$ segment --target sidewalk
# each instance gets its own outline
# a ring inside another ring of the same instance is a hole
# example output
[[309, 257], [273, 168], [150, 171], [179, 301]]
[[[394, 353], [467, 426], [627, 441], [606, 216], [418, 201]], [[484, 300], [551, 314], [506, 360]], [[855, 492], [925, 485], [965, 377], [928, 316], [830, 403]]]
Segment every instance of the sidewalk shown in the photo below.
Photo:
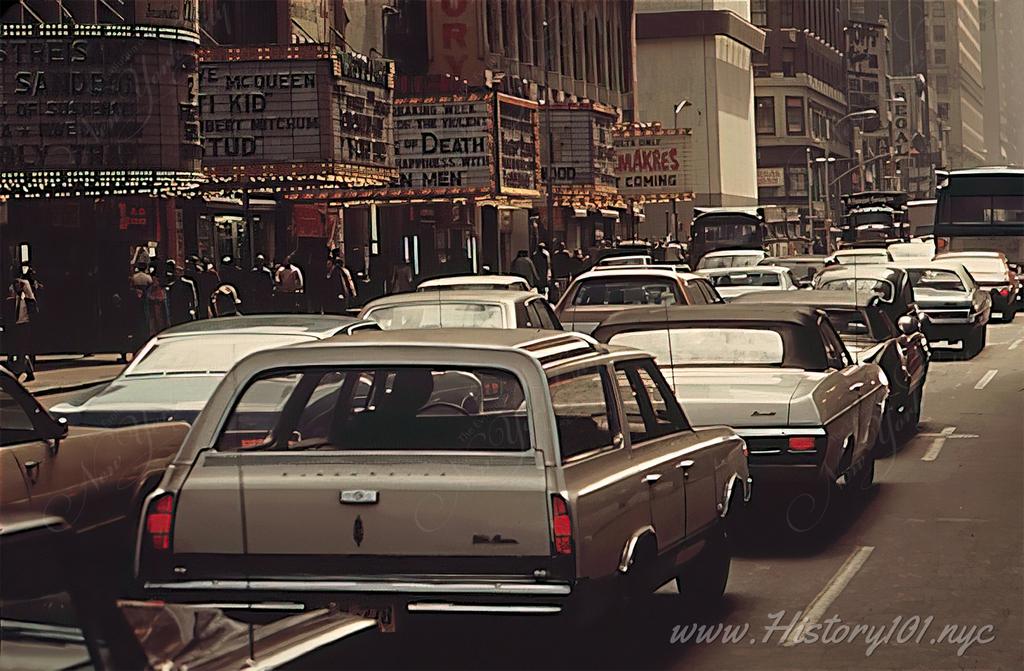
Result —
[[37, 379], [24, 385], [36, 396], [70, 392], [108, 382], [116, 377], [126, 365], [117, 363], [117, 354], [101, 354], [88, 357], [69, 355], [40, 355], [37, 359], [35, 375]]

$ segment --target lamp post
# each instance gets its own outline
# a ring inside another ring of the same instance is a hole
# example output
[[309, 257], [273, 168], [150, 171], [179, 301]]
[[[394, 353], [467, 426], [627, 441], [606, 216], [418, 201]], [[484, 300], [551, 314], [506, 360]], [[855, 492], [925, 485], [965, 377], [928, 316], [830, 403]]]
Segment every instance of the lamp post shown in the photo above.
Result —
[[[831, 158], [831, 134], [832, 124], [828, 124], [826, 128], [825, 155], [824, 159], [825, 165], [825, 219], [826, 247], [827, 251], [831, 251], [831, 240], [830, 235], [832, 207], [831, 200], [831, 191], [828, 176], [828, 163]], [[841, 117], [836, 121], [835, 126], [839, 127], [846, 121], [857, 118], [868, 118], [878, 116], [878, 110], [874, 109], [868, 109], [849, 113]], [[822, 159], [816, 159], [817, 163]]]
[[[673, 106], [673, 129], [678, 131], [678, 115], [684, 108], [692, 104], [688, 99], [682, 99]], [[673, 232], [674, 240], [679, 243], [679, 232], [677, 208], [677, 198], [673, 197], [671, 200], [672, 208]]]

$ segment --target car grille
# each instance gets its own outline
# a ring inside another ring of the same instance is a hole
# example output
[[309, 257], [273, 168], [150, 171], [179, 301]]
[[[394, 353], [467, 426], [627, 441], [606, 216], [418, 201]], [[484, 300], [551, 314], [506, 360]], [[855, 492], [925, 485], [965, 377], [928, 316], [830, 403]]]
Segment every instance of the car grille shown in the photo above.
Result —
[[939, 319], [954, 319], [952, 318], [964, 319], [968, 318], [970, 314], [970, 308], [963, 308], [961, 309], [929, 309], [924, 311], [929, 317]]

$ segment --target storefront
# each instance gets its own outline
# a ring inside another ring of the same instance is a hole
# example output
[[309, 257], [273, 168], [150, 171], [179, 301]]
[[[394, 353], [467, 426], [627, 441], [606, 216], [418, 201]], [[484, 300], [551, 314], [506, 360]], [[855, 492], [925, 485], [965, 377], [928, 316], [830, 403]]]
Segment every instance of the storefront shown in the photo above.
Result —
[[361, 241], [367, 261], [366, 275], [375, 293], [384, 292], [396, 265], [408, 264], [415, 280], [441, 275], [480, 271], [485, 265], [494, 271], [507, 270], [519, 244], [528, 245], [530, 199], [539, 195], [539, 155], [536, 103], [499, 94], [467, 94], [395, 100], [394, 114], [395, 158], [398, 176], [387, 188], [314, 190], [286, 195], [288, 201], [341, 206], [346, 241]]
[[196, 95], [198, 30], [193, 16], [188, 20], [167, 20], [160, 26], [62, 24], [58, 25], [0, 24], [0, 200], [7, 213], [0, 219], [3, 259], [0, 268], [4, 287], [10, 283], [12, 273], [31, 266], [42, 286], [39, 292], [39, 312], [33, 318], [33, 343], [37, 352], [86, 352], [115, 349], [125, 320], [124, 307], [133, 259], [172, 255], [181, 246], [180, 206], [202, 183]]

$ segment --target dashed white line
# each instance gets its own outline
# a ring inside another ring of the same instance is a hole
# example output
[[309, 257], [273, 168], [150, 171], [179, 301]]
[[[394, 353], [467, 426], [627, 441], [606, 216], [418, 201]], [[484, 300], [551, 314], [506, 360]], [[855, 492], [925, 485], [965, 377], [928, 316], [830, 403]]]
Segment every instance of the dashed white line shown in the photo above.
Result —
[[994, 378], [998, 371], [998, 369], [992, 369], [985, 373], [985, 374], [974, 387], [976, 390], [980, 390], [984, 389], [987, 384]]
[[956, 427], [947, 427], [942, 430], [938, 436], [934, 438], [931, 445], [920, 460], [930, 462], [936, 460], [944, 445], [947, 438], [954, 434]]
[[875, 548], [871, 546], [860, 546], [853, 551], [844, 563], [807, 607], [804, 611], [805, 615], [799, 624], [788, 631], [781, 644], [785, 647], [791, 647], [800, 643], [804, 632], [808, 627], [817, 623], [867, 560]]
[[1008, 348], [1010, 350], [1014, 350], [1018, 348], [1024, 340], [1024, 339], [1017, 339], [1010, 344]]

